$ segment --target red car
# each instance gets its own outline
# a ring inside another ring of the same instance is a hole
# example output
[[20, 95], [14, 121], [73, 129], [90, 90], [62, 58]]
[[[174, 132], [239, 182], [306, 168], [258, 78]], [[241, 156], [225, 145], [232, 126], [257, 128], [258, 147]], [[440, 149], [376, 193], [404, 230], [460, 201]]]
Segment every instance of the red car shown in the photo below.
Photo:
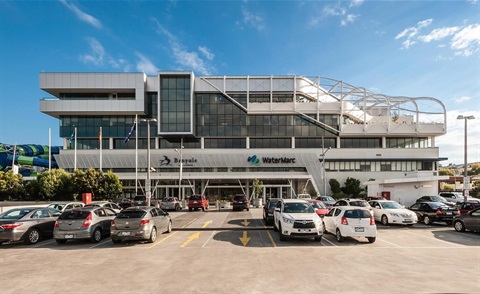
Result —
[[308, 199], [307, 201], [312, 205], [317, 214], [321, 217], [328, 213], [329, 209], [327, 207], [322, 201], [318, 200]]
[[476, 201], [468, 201], [466, 202], [458, 202], [455, 206], [460, 212], [460, 214], [466, 214], [470, 211], [477, 208], [480, 208], [480, 202]]

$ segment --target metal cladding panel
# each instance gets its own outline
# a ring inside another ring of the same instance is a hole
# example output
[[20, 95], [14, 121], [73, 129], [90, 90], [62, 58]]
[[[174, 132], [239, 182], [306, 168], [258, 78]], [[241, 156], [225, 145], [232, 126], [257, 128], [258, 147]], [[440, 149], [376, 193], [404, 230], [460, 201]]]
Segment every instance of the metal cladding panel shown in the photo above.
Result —
[[226, 85], [226, 91], [229, 92], [246, 92], [248, 88], [247, 87], [247, 80], [244, 78], [229, 78], [231, 79], [227, 79], [225, 83]]
[[293, 92], [294, 90], [294, 81], [293, 77], [288, 78], [286, 77], [284, 78], [274, 78], [272, 82], [272, 90], [274, 91], [289, 92]]

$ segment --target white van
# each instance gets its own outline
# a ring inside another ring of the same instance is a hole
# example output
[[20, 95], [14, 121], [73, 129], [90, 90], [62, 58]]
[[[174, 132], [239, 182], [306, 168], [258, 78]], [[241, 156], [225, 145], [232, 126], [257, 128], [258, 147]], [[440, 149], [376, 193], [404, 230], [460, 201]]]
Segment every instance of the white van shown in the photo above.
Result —
[[310, 194], [298, 194], [297, 197], [299, 199], [312, 199]]

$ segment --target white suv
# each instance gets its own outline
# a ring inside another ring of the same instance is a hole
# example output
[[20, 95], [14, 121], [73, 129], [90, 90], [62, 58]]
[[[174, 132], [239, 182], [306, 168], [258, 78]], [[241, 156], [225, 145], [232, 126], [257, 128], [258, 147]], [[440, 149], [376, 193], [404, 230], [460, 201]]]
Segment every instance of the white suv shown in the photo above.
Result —
[[372, 243], [376, 241], [377, 229], [374, 218], [371, 214], [369, 209], [367, 208], [352, 206], [335, 206], [324, 216], [323, 220], [326, 232], [334, 234], [338, 242], [343, 242], [345, 237], [366, 237], [369, 242]]
[[279, 232], [280, 236], [280, 241], [285, 241], [288, 237], [295, 238], [314, 238], [314, 240], [320, 242], [323, 235], [323, 226], [322, 219], [317, 214], [310, 203], [305, 200], [299, 199], [280, 199], [277, 203], [274, 212], [274, 230]]

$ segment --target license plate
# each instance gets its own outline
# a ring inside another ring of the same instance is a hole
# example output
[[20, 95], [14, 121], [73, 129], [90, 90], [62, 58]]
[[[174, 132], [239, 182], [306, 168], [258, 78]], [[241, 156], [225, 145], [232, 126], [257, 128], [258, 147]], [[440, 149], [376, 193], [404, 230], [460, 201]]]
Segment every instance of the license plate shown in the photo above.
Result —
[[449, 215], [452, 215], [452, 212], [448, 212], [445, 214]]
[[74, 237], [74, 235], [72, 234], [67, 234], [69, 235], [65, 235], [65, 239], [73, 239]]
[[355, 232], [364, 232], [364, 228], [362, 227], [356, 227], [355, 230]]
[[120, 232], [120, 234], [118, 235], [125, 236], [129, 236], [132, 234], [129, 232]]

